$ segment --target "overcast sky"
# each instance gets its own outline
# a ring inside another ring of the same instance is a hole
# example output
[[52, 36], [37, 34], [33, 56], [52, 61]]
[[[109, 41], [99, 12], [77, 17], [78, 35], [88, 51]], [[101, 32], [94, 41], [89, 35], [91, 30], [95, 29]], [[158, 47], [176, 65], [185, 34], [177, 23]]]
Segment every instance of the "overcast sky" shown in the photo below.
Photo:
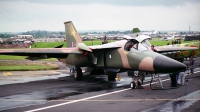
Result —
[[60, 31], [64, 31], [64, 22], [72, 20], [77, 30], [130, 30], [134, 27], [138, 27], [142, 30], [153, 30], [157, 29], [162, 30], [171, 30], [188, 31], [190, 25], [192, 31], [200, 31], [200, 0], [100, 0], [38, 0], [0, 0], [0, 32], [24, 32], [34, 30]]

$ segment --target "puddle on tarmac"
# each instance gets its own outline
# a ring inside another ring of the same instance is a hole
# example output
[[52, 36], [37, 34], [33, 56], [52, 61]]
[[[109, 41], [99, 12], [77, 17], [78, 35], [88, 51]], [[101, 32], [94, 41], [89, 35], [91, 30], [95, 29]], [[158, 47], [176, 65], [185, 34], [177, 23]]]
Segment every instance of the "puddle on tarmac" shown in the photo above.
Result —
[[180, 111], [189, 107], [193, 104], [199, 100], [200, 100], [199, 97], [200, 99], [200, 90], [193, 92], [189, 94], [174, 100], [175, 101], [170, 101], [160, 105], [157, 105], [156, 107], [148, 109], [141, 111], [139, 112], [180, 112]]
[[51, 89], [40, 91], [36, 91], [24, 94], [13, 95], [5, 97], [1, 97], [0, 100], [0, 111], [5, 110], [11, 109], [19, 107], [24, 107], [32, 105], [36, 105], [43, 104], [49, 101], [53, 100], [66, 99], [71, 96], [81, 94], [83, 93], [78, 92], [75, 90], [68, 88], [69, 89], [63, 88], [57, 88], [55, 89]]
[[19, 77], [20, 78], [16, 78], [13, 80], [3, 80], [0, 82], [0, 86], [1, 85], [16, 84], [17, 83], [25, 83], [35, 81], [45, 80], [50, 79], [57, 79], [61, 77], [66, 77], [71, 75], [67, 74], [61, 74], [59, 75], [45, 76], [31, 77], [27, 77], [23, 78]]

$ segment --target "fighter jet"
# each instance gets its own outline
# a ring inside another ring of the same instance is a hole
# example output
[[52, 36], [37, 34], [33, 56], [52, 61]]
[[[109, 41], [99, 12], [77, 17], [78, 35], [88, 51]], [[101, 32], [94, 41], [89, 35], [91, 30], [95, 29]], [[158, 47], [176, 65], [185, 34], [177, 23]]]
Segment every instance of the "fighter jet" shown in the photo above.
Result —
[[72, 22], [73, 21], [69, 21], [64, 23], [65, 27], [67, 46], [67, 48], [60, 48], [61, 46], [56, 47], [58, 48], [41, 48], [19, 49], [0, 49], [0, 54], [9, 55], [28, 56], [27, 60], [28, 59], [34, 60], [35, 59], [56, 58], [67, 66], [70, 67], [75, 67], [74, 78], [77, 80], [81, 80], [83, 75], [81, 67], [90, 67], [93, 71], [98, 70], [102, 71], [107, 75], [109, 80], [115, 79], [117, 73], [121, 72], [130, 71], [136, 71], [134, 70], [141, 71], [149, 72], [164, 73], [177, 72], [181, 70], [186, 69], [185, 65], [175, 60], [161, 54], [154, 52], [150, 49], [151, 43], [147, 40], [152, 38], [146, 35], [140, 35], [134, 38], [130, 38], [101, 45], [88, 46], [83, 43], [81, 38], [74, 26]]
[[173, 40], [175, 39], [174, 35], [170, 36], [165, 36], [161, 38], [162, 41], [166, 40], [164, 41]]
[[149, 35], [147, 36], [155, 35], [159, 33], [159, 31], [158, 33], [159, 29], [155, 30], [154, 30], [150, 32], [142, 32], [143, 35]]

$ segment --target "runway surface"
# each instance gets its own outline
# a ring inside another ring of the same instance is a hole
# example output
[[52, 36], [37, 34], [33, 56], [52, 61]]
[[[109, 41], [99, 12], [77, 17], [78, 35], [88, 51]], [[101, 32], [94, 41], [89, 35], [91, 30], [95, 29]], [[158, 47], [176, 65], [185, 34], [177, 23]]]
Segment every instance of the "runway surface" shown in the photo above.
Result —
[[133, 80], [125, 73], [121, 73], [117, 74], [121, 77], [121, 81], [108, 81], [107, 76], [103, 75], [93, 76], [84, 76], [82, 81], [75, 81], [73, 77], [69, 73], [69, 69], [64, 67], [58, 70], [40, 71], [20, 71], [4, 72], [0, 72], [0, 111], [11, 112], [20, 112], [24, 111], [31, 112], [53, 112], [57, 111], [59, 112], [63, 111], [76, 112], [84, 112], [82, 111], [93, 112], [111, 111], [120, 112], [122, 111], [127, 112], [147, 112], [145, 111], [155, 112], [164, 111], [177, 112], [181, 111], [186, 112], [192, 111], [190, 112], [200, 111], [200, 71], [199, 67], [196, 67], [195, 74], [187, 76], [188, 84], [181, 86], [177, 88], [170, 88], [169, 74], [162, 74], [161, 77], [164, 85], [164, 89], [156, 88], [156, 84], [151, 85], [157, 90], [150, 90], [149, 83], [151, 78], [147, 78], [143, 85], [145, 89], [130, 89], [130, 82]]

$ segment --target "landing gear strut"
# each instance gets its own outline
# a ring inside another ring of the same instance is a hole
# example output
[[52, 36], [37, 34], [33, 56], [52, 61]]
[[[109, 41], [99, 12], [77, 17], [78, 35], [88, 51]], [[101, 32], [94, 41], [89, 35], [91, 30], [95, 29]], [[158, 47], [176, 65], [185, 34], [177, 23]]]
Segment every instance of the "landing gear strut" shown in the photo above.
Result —
[[75, 80], [82, 80], [82, 74], [83, 76], [82, 69], [79, 67], [75, 67], [74, 76]]

